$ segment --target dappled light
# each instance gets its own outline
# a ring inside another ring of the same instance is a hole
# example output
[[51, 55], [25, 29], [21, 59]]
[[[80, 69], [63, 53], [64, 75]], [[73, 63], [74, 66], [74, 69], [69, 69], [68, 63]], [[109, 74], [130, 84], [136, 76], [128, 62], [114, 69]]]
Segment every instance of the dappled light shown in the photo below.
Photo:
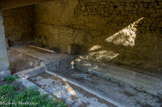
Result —
[[76, 96], [76, 92], [75, 91], [69, 84], [70, 83], [64, 82], [66, 89], [69, 94], [73, 96]]
[[120, 31], [109, 37], [105, 40], [105, 41], [109, 43], [110, 42], [115, 44], [116, 45], [131, 46], [131, 47], [135, 46], [135, 41], [137, 33], [136, 33], [138, 29], [135, 27], [137, 27], [139, 22], [144, 19], [143, 17], [139, 19], [131, 24], [124, 28]]
[[92, 47], [88, 50], [90, 51], [94, 51], [102, 48], [102, 46], [98, 45], [96, 45]]
[[117, 57], [119, 54], [114, 52], [110, 50], [100, 50], [98, 51], [89, 53], [89, 55], [95, 57], [95, 59], [100, 60], [104, 60], [105, 59], [110, 61], [111, 60]]
[[[118, 32], [111, 36], [110, 36], [103, 41], [103, 42], [112, 43], [115, 45], [121, 45], [127, 47], [134, 47], [138, 29], [137, 28], [138, 25], [140, 21], [144, 19], [143, 17], [141, 18], [124, 28]], [[114, 51], [109, 49], [105, 50], [105, 46], [99, 45], [96, 45], [92, 46], [89, 50], [89, 56], [88, 54], [87, 59], [95, 59], [100, 61], [104, 61], [105, 60], [110, 61], [119, 56], [119, 53], [114, 52]]]
[[[105, 62], [110, 61], [114, 61], [119, 59], [122, 54], [125, 54], [120, 52], [125, 49], [131, 49], [131, 47], [135, 47], [136, 45], [136, 41], [138, 34], [138, 28], [140, 25], [142, 21], [143, 19], [144, 21], [144, 17], [142, 17], [128, 25], [118, 32], [110, 36], [108, 35], [109, 36], [105, 39], [106, 40], [102, 39], [103, 41], [102, 43], [94, 45], [90, 47], [88, 52], [89, 54], [85, 57], [83, 58], [85, 59], [89, 59], [99, 61], [104, 61], [102, 62], [107, 61]], [[115, 48], [110, 48], [113, 47]], [[126, 52], [125, 55], [127, 54]], [[122, 58], [124, 58], [123, 56]]]

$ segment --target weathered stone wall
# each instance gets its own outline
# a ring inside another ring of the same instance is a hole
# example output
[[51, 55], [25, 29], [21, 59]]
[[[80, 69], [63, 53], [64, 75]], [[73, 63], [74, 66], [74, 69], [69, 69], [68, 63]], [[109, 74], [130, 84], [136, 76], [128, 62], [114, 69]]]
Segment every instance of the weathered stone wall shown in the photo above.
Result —
[[25, 7], [21, 7], [13, 9], [5, 10], [3, 11], [4, 25], [5, 29], [5, 33], [6, 37], [8, 40], [9, 45], [13, 46], [14, 45], [28, 44], [31, 43], [34, 37], [33, 38], [34, 34], [33, 36], [34, 31], [33, 27], [34, 23], [33, 24], [34, 19], [34, 15], [33, 12], [34, 6], [27, 6]]
[[89, 55], [83, 58], [106, 62], [111, 62], [119, 64], [124, 64], [139, 67], [160, 69], [162, 66], [162, 22], [162, 1], [158, 0], [56, 0], [54, 1], [40, 4], [35, 6], [35, 14], [36, 18], [35, 31], [35, 40], [38, 45], [43, 46], [50, 48], [56, 47], [61, 49], [61, 51], [66, 52], [67, 50], [67, 45], [72, 44], [78, 44], [84, 47], [80, 50]]

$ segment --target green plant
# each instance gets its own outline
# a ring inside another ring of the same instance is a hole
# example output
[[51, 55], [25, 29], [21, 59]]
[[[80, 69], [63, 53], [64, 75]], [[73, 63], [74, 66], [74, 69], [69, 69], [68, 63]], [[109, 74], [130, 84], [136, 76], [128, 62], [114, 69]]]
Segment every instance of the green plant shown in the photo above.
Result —
[[[19, 90], [19, 88], [12, 85], [8, 85], [8, 84], [0, 86], [0, 101], [3, 102], [7, 103], [9, 102], [13, 102], [14, 104], [8, 106], [13, 107], [31, 107], [29, 106], [34, 107], [67, 107], [67, 105], [63, 103], [60, 99], [54, 98], [56, 100], [54, 100], [50, 98], [49, 99], [47, 95], [41, 95], [41, 93], [37, 91], [34, 90], [34, 88], [31, 88], [27, 89], [24, 91], [23, 92]], [[22, 103], [32, 103], [35, 105], [30, 105], [28, 104], [26, 105]]]
[[1, 96], [6, 97], [10, 97], [14, 94], [12, 93], [15, 93], [16, 89], [16, 87], [6, 84], [1, 86], [0, 87], [0, 96], [3, 97]]
[[17, 75], [15, 76], [11, 76], [5, 77], [4, 76], [3, 81], [6, 81], [10, 83], [14, 81], [19, 78]]

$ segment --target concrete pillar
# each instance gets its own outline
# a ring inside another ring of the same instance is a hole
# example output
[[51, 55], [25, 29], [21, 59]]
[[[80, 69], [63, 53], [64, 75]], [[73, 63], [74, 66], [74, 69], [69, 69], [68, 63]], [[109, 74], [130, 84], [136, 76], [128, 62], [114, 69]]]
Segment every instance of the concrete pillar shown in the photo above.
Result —
[[5, 35], [3, 23], [2, 11], [0, 9], [0, 77], [3, 77], [11, 75], [9, 68], [8, 56], [7, 53], [6, 44]]

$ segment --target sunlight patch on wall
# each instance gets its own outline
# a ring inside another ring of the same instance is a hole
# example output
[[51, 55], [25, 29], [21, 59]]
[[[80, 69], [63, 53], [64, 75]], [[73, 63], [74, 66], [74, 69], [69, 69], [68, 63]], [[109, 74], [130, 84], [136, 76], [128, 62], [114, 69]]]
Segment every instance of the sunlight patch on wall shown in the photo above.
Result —
[[91, 51], [93, 51], [98, 50], [102, 48], [102, 46], [98, 45], [96, 45], [92, 47], [88, 50]]
[[89, 58], [91, 59], [92, 58], [93, 59], [94, 58], [98, 60], [108, 60], [109, 61], [117, 57], [119, 54], [114, 52], [110, 50], [99, 50], [101, 51], [93, 52], [89, 53]]
[[143, 17], [139, 19], [133, 23], [129, 25], [120, 31], [109, 37], [105, 40], [106, 42], [110, 43], [114, 43], [116, 45], [131, 46], [131, 47], [135, 46], [135, 41], [137, 34], [137, 28], [136, 28], [139, 22], [144, 19]]

